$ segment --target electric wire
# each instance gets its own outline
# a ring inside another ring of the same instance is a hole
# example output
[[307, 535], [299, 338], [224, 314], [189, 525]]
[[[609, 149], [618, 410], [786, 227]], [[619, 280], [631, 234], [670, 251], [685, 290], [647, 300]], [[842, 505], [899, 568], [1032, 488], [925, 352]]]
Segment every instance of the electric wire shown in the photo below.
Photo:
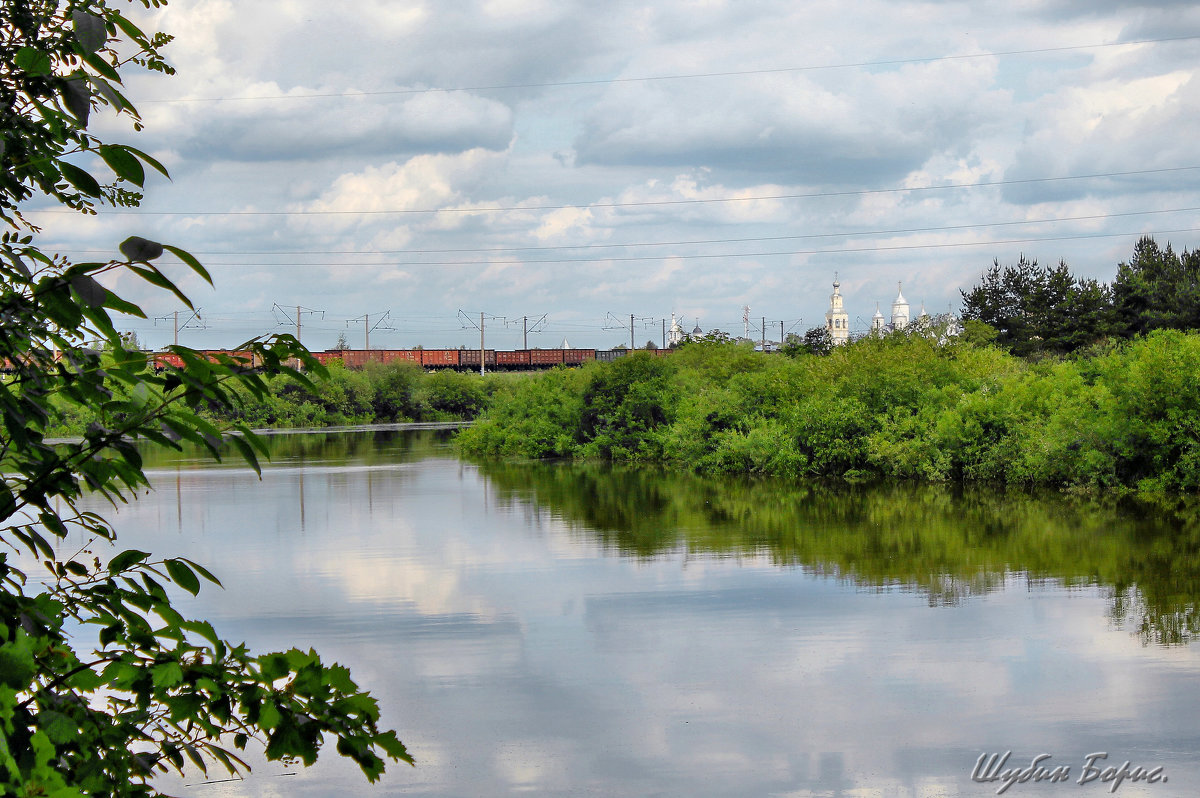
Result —
[[[105, 209], [105, 215], [158, 216], [224, 216], [233, 217], [256, 216], [278, 216], [401, 215], [449, 213], [479, 214], [483, 213], [545, 211], [588, 208], [613, 209], [764, 201], [862, 196], [1010, 186], [1172, 173], [1200, 169], [1200, 164], [1152, 169], [1120, 171], [1051, 177], [1026, 178], [908, 187], [897, 187], [747, 196], [618, 202], [599, 202], [590, 204], [460, 207], [446, 208], [360, 210], [224, 211], [153, 211]], [[28, 209], [24, 213], [59, 214], [76, 214], [68, 209]]]
[[1053, 53], [1189, 41], [1200, 39], [1200, 35], [1160, 38], [1016, 50], [868, 61], [756, 69], [590, 79], [449, 87], [408, 88], [383, 90], [241, 96], [237, 97], [171, 98], [138, 101], [141, 104], [171, 104], [347, 98], [483, 91], [574, 87], [730, 77], [893, 66]]

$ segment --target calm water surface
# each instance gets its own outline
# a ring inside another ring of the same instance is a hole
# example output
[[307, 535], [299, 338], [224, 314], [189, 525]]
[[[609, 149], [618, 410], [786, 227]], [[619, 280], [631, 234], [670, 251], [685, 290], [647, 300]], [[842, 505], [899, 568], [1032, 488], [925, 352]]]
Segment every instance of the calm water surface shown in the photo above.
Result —
[[427, 432], [279, 437], [261, 482], [249, 470], [187, 458], [151, 462], [155, 491], [117, 514], [122, 546], [196, 558], [226, 583], [183, 604], [258, 651], [308, 645], [351, 667], [416, 757], [419, 767], [395, 766], [372, 788], [331, 750], [310, 770], [263, 762], [245, 781], [208, 783], [199, 775], [162, 787], [187, 796], [394, 795], [467, 796], [986, 796], [1001, 785], [971, 781], [980, 754], [1013, 751], [1006, 767], [1024, 766], [1042, 752], [1070, 770], [1070, 782], [1015, 784], [1005, 795], [1108, 796], [1112, 784], [1078, 784], [1086, 754], [1107, 751], [1110, 764], [1163, 768], [1167, 783], [1122, 783], [1117, 795], [1185, 796], [1200, 790], [1200, 657], [1194, 643], [1200, 587], [1200, 524], [1172, 509], [1148, 510], [930, 489], [802, 489], [775, 482], [720, 482], [647, 470], [608, 470], [568, 465], [477, 466], [454, 459], [445, 436]]

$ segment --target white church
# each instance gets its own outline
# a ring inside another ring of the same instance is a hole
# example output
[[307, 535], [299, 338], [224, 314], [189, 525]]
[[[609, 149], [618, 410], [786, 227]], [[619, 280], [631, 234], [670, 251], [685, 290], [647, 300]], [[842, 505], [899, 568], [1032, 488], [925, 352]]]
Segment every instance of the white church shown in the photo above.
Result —
[[[829, 309], [825, 312], [826, 328], [834, 344], [838, 345], [846, 343], [850, 340], [851, 333], [849, 319], [840, 290], [840, 283], [835, 273]], [[890, 331], [904, 329], [909, 326], [911, 318], [910, 307], [902, 292], [902, 285], [898, 282], [898, 293], [892, 303], [890, 324], [880, 310], [878, 302], [870, 322], [868, 334], [883, 334]], [[917, 320], [927, 320], [928, 316], [923, 305]]]

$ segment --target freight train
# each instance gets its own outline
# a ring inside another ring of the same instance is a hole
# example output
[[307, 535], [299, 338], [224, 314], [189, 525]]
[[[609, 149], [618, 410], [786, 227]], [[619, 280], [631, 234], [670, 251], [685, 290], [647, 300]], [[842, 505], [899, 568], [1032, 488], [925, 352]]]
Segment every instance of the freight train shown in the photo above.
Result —
[[[324, 366], [338, 360], [350, 369], [359, 369], [370, 363], [408, 362], [428, 370], [439, 369], [480, 370], [481, 349], [402, 349], [398, 350], [376, 349], [367, 350], [333, 349], [311, 353]], [[554, 349], [486, 350], [482, 351], [483, 367], [487, 370], [527, 370], [546, 369], [558, 366], [578, 366], [591, 361], [613, 361], [628, 354], [630, 350]], [[179, 356], [169, 352], [152, 354], [156, 369], [162, 370], [168, 367], [183, 368], [184, 362]], [[250, 352], [226, 350], [199, 350], [198, 354], [210, 357], [224, 355], [245, 360], [252, 366], [256, 365]], [[667, 349], [636, 350], [656, 356], [666, 356], [673, 350]]]
[[[350, 368], [361, 368], [371, 362], [383, 363], [406, 361], [427, 369], [447, 369], [478, 370], [482, 364], [486, 370], [525, 370], [546, 369], [561, 365], [578, 366], [591, 361], [613, 361], [628, 354], [629, 350], [557, 349], [484, 350], [458, 349], [355, 350], [328, 350], [312, 353], [318, 361], [327, 365], [337, 359]], [[673, 351], [668, 349], [641, 350], [655, 356], [664, 356]]]

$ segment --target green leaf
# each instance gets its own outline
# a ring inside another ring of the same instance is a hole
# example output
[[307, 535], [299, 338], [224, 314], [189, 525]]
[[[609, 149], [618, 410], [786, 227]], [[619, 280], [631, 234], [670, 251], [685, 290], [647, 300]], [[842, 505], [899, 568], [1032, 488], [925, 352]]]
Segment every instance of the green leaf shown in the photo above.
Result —
[[114, 292], [108, 292], [103, 306], [107, 308], [123, 314], [129, 315], [144, 319], [147, 318], [144, 312], [136, 305], [120, 298]]
[[219, 579], [207, 569], [199, 564], [187, 558], [178, 558], [189, 566], [203, 578], [219, 587], [224, 587]]
[[109, 292], [93, 278], [87, 275], [77, 275], [71, 279], [70, 283], [73, 290], [84, 304], [93, 308], [104, 306], [108, 296]]
[[145, 34], [135, 25], [116, 10], [112, 9], [110, 19], [128, 36], [132, 39], [137, 40], [141, 40], [145, 39]]
[[145, 163], [148, 164], [165, 177], [170, 177], [166, 168], [157, 160], [143, 151], [135, 147], [128, 145], [123, 145], [125, 149], [135, 155]]
[[72, 12], [72, 21], [76, 40], [85, 52], [93, 53], [103, 47], [107, 40], [107, 32], [102, 18], [82, 10], [77, 9]]
[[[153, 260], [161, 256], [164, 249], [163, 245], [138, 236], [131, 236], [121, 243], [119, 247], [120, 251], [129, 261], [146, 262]], [[173, 290], [173, 285], [169, 286], [162, 286]]]
[[87, 77], [80, 76], [67, 79], [63, 83], [63, 102], [80, 123], [81, 127], [86, 128], [89, 121], [91, 106], [91, 94]]
[[156, 687], [167, 688], [175, 686], [179, 684], [183, 681], [183, 672], [182, 668], [178, 662], [172, 661], [154, 666], [151, 670], [152, 682]]
[[188, 266], [211, 285], [212, 281], [210, 274], [200, 263], [197, 259], [185, 250], [169, 245], [164, 245], [164, 249], [172, 253]]
[[48, 54], [41, 50], [27, 46], [19, 49], [15, 55], [14, 62], [18, 68], [34, 76], [42, 76], [51, 74], [51, 62]]
[[89, 196], [98, 197], [102, 196], [101, 187], [94, 177], [84, 170], [66, 161], [61, 161], [57, 164], [64, 178], [80, 192]]
[[143, 267], [130, 264], [129, 268], [144, 279], [152, 284], [166, 289], [170, 291], [190, 309], [195, 310], [191, 302], [182, 292], [178, 287], [157, 269], [151, 266]]
[[[88, 78], [92, 85], [108, 98], [112, 102], [113, 98], [109, 95], [116, 95], [114, 91], [105, 79], [120, 83], [119, 73], [102, 57], [94, 53], [86, 53], [81, 56], [84, 61], [101, 75], [104, 79], [89, 75]], [[113, 102], [114, 107], [121, 108], [121, 103]]]
[[238, 450], [247, 464], [261, 477], [261, 468], [256, 453], [249, 443], [241, 435], [232, 435], [227, 438]]
[[37, 720], [38, 726], [45, 732], [50, 741], [57, 745], [64, 745], [73, 741], [80, 734], [80, 729], [77, 723], [67, 716], [54, 710], [46, 709], [38, 713]]
[[37, 668], [29, 638], [25, 635], [24, 631], [18, 631], [16, 638], [10, 642], [0, 645], [0, 684], [15, 690], [24, 690], [37, 672]]
[[147, 552], [143, 552], [138, 550], [131, 549], [122, 552], [111, 559], [108, 565], [108, 570], [110, 574], [116, 574], [126, 570], [132, 566], [143, 561], [151, 555]]
[[189, 592], [194, 595], [198, 594], [200, 587], [199, 580], [189, 567], [183, 562], [177, 559], [166, 559], [165, 566], [170, 577], [175, 583]]
[[273, 682], [282, 677], [290, 673], [290, 669], [287, 657], [281, 653], [271, 653], [259, 657], [258, 662], [264, 682], [268, 683]]
[[120, 145], [101, 145], [98, 149], [98, 153], [108, 166], [119, 176], [140, 187], [144, 185], [145, 173], [142, 164], [137, 157]]
[[139, 409], [143, 409], [149, 405], [153, 397], [149, 387], [145, 382], [139, 382], [131, 393], [130, 398], [134, 405]]
[[268, 701], [261, 708], [258, 721], [259, 726], [265, 730], [270, 730], [275, 728], [279, 723], [282, 717], [280, 712], [273, 702]]

